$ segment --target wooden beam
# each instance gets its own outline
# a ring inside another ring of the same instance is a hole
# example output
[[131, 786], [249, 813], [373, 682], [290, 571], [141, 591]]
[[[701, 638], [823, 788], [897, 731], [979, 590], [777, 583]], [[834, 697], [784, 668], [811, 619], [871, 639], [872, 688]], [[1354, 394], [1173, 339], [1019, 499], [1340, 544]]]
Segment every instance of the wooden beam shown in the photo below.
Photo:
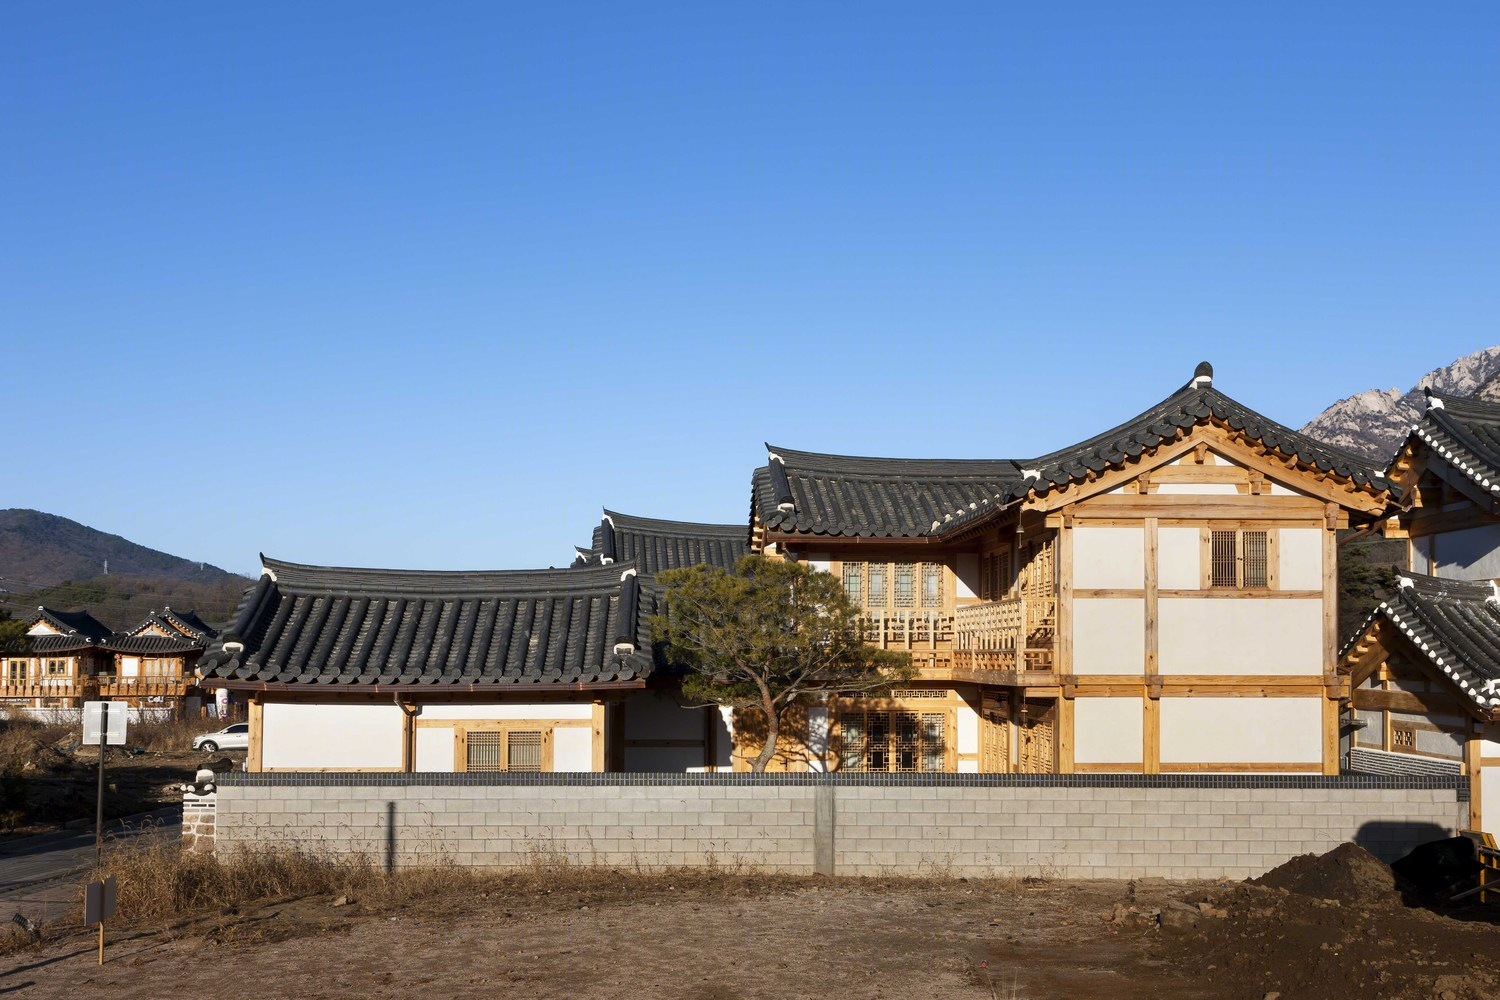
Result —
[[1147, 774], [1159, 774], [1161, 769], [1160, 752], [1160, 697], [1153, 696], [1149, 687], [1146, 697], [1143, 701], [1143, 771]]
[[595, 773], [606, 771], [606, 716], [605, 703], [600, 699], [596, 699], [592, 702], [591, 721], [591, 768]]
[[1337, 776], [1340, 772], [1339, 747], [1340, 741], [1339, 736], [1340, 702], [1335, 698], [1324, 698], [1322, 704], [1322, 773], [1326, 776]]
[[1060, 697], [1057, 702], [1056, 740], [1058, 765], [1058, 773], [1065, 774], [1074, 773], [1075, 763], [1074, 758], [1075, 754], [1073, 698], [1067, 697]]
[[260, 695], [252, 694], [248, 700], [248, 728], [250, 739], [247, 760], [247, 771], [256, 772], [263, 770], [263, 710]]
[[1384, 691], [1360, 688], [1352, 692], [1352, 703], [1356, 709], [1364, 711], [1392, 711], [1406, 713], [1473, 716], [1474, 708], [1447, 696], [1445, 693], [1435, 692], [1419, 695], [1397, 690]]

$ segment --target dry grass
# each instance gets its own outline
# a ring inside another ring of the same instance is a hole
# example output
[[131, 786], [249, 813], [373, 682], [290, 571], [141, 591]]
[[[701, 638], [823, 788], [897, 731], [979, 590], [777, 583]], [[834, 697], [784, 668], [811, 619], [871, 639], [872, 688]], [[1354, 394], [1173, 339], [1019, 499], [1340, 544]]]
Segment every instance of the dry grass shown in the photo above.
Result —
[[263, 900], [341, 894], [375, 908], [399, 905], [421, 897], [454, 891], [472, 885], [476, 877], [472, 871], [448, 864], [384, 873], [368, 857], [332, 858], [280, 846], [237, 850], [224, 858], [185, 852], [177, 841], [159, 840], [143, 846], [132, 842], [108, 854], [104, 870], [118, 879], [118, 905], [121, 918], [133, 921], [171, 920], [200, 911], [233, 909]]
[[70, 737], [77, 738], [79, 734], [74, 726], [57, 723], [47, 723], [25, 718], [0, 718], [0, 770], [10, 766], [23, 767], [29, 763], [45, 748], [50, 748]]
[[213, 731], [223, 725], [219, 720], [205, 719], [190, 719], [184, 720], [169, 719], [130, 724], [127, 734], [127, 744], [151, 752], [187, 752], [192, 750], [192, 741], [196, 736]]

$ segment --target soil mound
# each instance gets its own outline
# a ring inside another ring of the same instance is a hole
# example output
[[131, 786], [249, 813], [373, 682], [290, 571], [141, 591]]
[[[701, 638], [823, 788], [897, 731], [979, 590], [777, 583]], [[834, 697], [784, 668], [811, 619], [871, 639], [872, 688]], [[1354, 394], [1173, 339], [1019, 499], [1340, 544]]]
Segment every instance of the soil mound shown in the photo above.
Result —
[[1400, 904], [1394, 875], [1390, 867], [1354, 843], [1345, 843], [1322, 855], [1307, 854], [1296, 857], [1250, 882], [1266, 887], [1283, 889], [1296, 894], [1348, 904]]

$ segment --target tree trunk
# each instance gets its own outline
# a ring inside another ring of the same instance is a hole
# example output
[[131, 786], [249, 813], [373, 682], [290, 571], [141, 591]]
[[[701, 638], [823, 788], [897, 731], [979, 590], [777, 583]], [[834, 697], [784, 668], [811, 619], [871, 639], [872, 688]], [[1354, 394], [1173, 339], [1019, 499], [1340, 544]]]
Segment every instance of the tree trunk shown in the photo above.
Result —
[[766, 716], [766, 730], [764, 744], [759, 754], [751, 763], [752, 771], [756, 773], [763, 773], [776, 752], [779, 735], [779, 714], [775, 711], [770, 698], [763, 699], [762, 710]]

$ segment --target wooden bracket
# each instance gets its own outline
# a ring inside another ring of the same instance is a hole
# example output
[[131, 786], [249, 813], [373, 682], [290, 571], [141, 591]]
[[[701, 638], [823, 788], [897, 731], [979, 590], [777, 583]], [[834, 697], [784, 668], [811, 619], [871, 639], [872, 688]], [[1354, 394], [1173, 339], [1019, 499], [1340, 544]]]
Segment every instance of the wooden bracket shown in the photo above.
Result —
[[1202, 466], [1205, 462], [1208, 451], [1208, 446], [1207, 442], [1199, 442], [1194, 450], [1194, 463]]

